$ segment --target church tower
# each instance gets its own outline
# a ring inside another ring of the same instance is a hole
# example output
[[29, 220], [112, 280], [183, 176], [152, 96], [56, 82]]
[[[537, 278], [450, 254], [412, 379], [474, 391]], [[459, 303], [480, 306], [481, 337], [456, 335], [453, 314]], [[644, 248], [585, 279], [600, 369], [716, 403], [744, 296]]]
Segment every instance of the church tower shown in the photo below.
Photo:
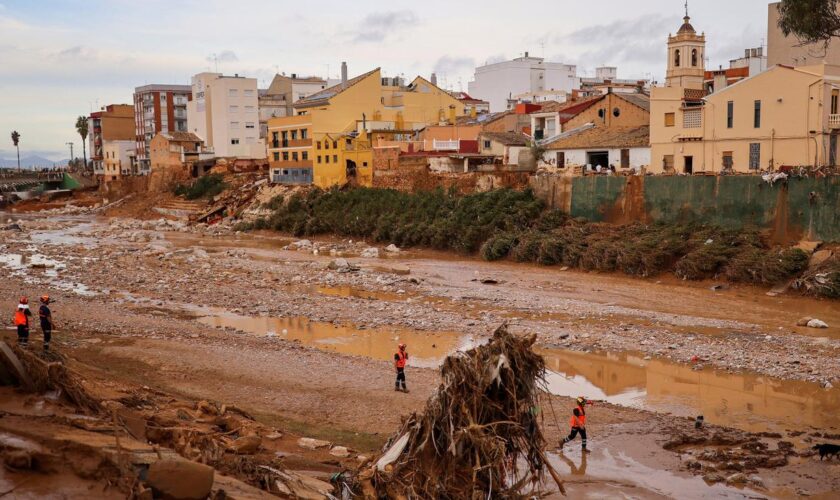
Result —
[[668, 61], [665, 87], [679, 87], [691, 89], [703, 89], [705, 72], [705, 34], [698, 35], [690, 22], [687, 3], [686, 4], [686, 14], [684, 18], [684, 22], [675, 35], [669, 35], [668, 42]]

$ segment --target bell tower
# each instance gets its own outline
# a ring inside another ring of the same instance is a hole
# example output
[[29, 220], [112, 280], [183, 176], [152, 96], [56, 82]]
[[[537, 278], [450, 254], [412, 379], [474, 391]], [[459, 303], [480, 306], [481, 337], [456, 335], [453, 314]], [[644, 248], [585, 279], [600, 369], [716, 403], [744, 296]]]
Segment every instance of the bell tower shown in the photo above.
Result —
[[686, 1], [686, 10], [683, 24], [675, 35], [669, 35], [668, 42], [668, 60], [665, 87], [680, 87], [692, 89], [703, 89], [705, 70], [705, 34], [698, 35], [690, 22], [690, 17], [688, 13], [688, 4]]

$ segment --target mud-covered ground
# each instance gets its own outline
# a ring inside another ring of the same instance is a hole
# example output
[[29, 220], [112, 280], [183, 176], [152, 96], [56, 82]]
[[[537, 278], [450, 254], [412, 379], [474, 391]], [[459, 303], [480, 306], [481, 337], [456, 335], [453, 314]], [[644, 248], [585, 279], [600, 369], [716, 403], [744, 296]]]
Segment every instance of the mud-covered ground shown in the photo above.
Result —
[[[0, 295], [4, 309], [11, 312], [19, 295], [56, 297], [56, 346], [91, 377], [160, 390], [187, 400], [215, 400], [245, 408], [262, 422], [300, 435], [326, 439], [369, 454], [379, 447], [410, 411], [419, 411], [437, 383], [436, 363], [449, 352], [481, 341], [506, 320], [515, 332], [536, 332], [554, 374], [543, 412], [553, 444], [566, 430], [572, 390], [610, 401], [591, 408], [588, 423], [592, 453], [583, 460], [577, 443], [552, 459], [569, 481], [572, 493], [647, 497], [772, 496], [826, 495], [840, 491], [840, 461], [822, 462], [812, 456], [812, 444], [838, 441], [840, 397], [835, 386], [840, 375], [840, 305], [795, 297], [770, 297], [754, 288], [711, 290], [713, 283], [687, 284], [665, 280], [642, 280], [474, 260], [424, 251], [379, 252], [379, 258], [358, 257], [368, 246], [361, 242], [321, 241], [309, 244], [273, 235], [239, 235], [217, 228], [187, 228], [175, 223], [32, 216], [19, 221], [23, 231], [0, 231]], [[416, 359], [409, 370], [410, 394], [394, 393], [389, 356], [398, 339], [407, 342]], [[829, 329], [815, 330], [795, 326], [804, 315], [828, 322]], [[704, 413], [708, 426], [695, 434], [692, 419], [668, 414], [691, 415]]]

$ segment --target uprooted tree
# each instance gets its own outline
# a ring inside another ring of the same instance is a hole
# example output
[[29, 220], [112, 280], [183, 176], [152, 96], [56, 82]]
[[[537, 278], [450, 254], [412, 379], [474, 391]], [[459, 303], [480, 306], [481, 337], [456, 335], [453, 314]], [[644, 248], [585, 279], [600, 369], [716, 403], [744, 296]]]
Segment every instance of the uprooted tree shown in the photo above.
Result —
[[427, 403], [423, 414], [412, 414], [388, 443], [383, 454], [372, 467], [359, 473], [354, 485], [355, 494], [370, 498], [428, 498], [447, 499], [492, 498], [524, 498], [539, 490], [547, 471], [563, 491], [562, 482], [546, 459], [543, 449], [546, 443], [540, 428], [539, 394], [544, 383], [545, 369], [544, 359], [530, 349], [537, 338], [512, 336], [502, 325], [488, 344], [448, 357], [441, 368], [442, 383]]

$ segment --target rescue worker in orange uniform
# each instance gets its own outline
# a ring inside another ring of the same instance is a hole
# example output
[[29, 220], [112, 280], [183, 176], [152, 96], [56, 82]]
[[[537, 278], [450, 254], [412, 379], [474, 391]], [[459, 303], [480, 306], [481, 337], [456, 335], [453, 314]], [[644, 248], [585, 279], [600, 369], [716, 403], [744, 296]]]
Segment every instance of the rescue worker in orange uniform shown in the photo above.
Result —
[[394, 356], [394, 362], [396, 373], [395, 391], [409, 392], [406, 386], [405, 368], [409, 357], [406, 348], [406, 344], [402, 343], [398, 345], [398, 349]]
[[587, 441], [585, 425], [585, 416], [583, 416], [579, 408], [573, 408], [573, 415], [570, 420], [570, 433], [560, 444], [561, 450], [565, 444], [575, 439], [579, 432], [582, 442], [582, 450], [584, 453], [588, 453], [587, 447]]
[[14, 316], [14, 324], [17, 329], [18, 339], [18, 343], [21, 347], [25, 347], [28, 345], [29, 331], [29, 319], [32, 315], [28, 305], [28, 299], [25, 297], [21, 297]]

